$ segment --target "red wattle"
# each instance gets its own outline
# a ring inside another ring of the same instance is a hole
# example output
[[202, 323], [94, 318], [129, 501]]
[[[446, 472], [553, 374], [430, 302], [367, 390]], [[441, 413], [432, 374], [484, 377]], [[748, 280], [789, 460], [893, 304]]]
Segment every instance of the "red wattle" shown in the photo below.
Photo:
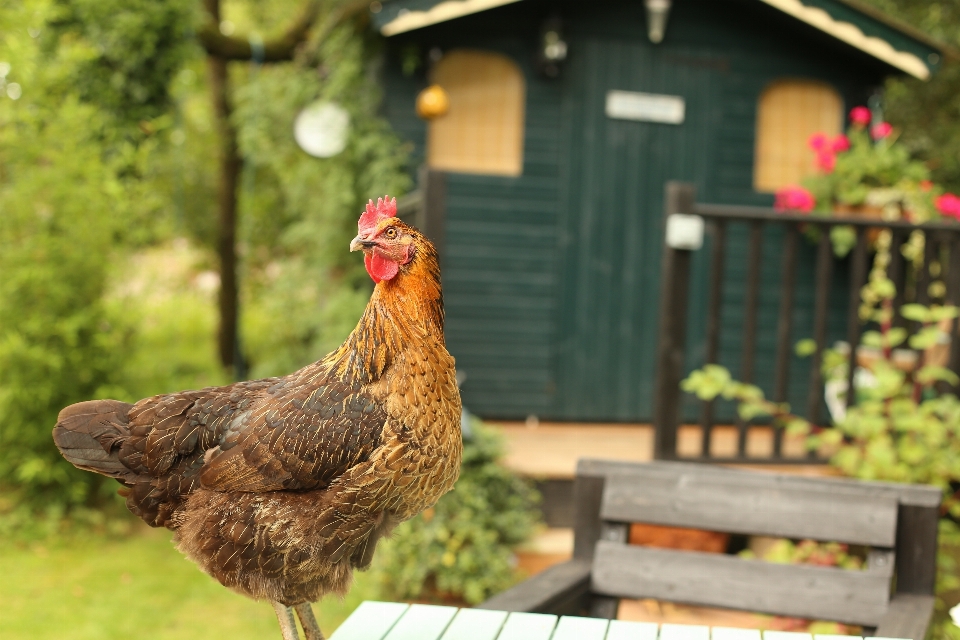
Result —
[[374, 282], [378, 283], [383, 280], [389, 280], [396, 276], [399, 270], [399, 263], [387, 259], [376, 253], [372, 255], [365, 254], [364, 259], [366, 270]]

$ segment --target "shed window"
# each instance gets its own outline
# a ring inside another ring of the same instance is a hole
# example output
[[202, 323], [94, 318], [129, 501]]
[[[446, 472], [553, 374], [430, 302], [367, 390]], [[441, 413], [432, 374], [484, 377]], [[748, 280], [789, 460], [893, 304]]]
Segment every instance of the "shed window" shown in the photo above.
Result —
[[808, 140], [812, 134], [820, 132], [833, 136], [841, 130], [843, 114], [843, 102], [837, 91], [825, 83], [805, 80], [784, 80], [772, 83], [761, 94], [758, 107], [754, 175], [754, 189], [763, 192], [771, 192], [786, 186], [799, 183], [801, 179], [815, 171], [815, 158], [808, 146]]
[[444, 88], [449, 95], [449, 110], [447, 114], [430, 122], [428, 136], [428, 163], [431, 167], [454, 172], [516, 176], [522, 174], [524, 122], [524, 78], [516, 64], [504, 56], [487, 52], [467, 50], [455, 50], [444, 56], [433, 69], [433, 82]]

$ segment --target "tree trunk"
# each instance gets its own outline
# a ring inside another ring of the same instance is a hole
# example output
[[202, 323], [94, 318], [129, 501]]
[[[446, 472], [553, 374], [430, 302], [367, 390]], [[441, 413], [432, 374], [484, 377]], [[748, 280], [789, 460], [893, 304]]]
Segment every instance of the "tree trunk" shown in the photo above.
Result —
[[242, 163], [237, 146], [236, 131], [230, 120], [231, 110], [229, 99], [229, 81], [227, 61], [216, 56], [207, 56], [214, 110], [220, 138], [218, 200], [219, 233], [218, 238], [218, 251], [220, 263], [220, 279], [219, 308], [220, 320], [218, 344], [221, 363], [226, 367], [234, 367], [242, 361], [238, 338], [238, 294], [236, 248], [237, 204], [237, 192]]

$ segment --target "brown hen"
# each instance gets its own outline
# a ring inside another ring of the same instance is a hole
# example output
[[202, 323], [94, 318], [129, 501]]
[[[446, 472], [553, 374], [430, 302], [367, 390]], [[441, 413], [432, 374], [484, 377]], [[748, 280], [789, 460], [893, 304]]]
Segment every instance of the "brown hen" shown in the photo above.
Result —
[[322, 638], [309, 604], [329, 593], [344, 594], [350, 586], [353, 568], [367, 568], [378, 540], [396, 525], [434, 504], [457, 481], [461, 457], [461, 407], [453, 360], [444, 345], [441, 283], [436, 249], [421, 233], [397, 219], [395, 199], [368, 203], [350, 250], [363, 250], [366, 268], [377, 285], [359, 323], [343, 344], [323, 359], [287, 376], [151, 397], [132, 404], [111, 400], [83, 402], [62, 410], [52, 436], [64, 457], [77, 467], [118, 479], [129, 509], [152, 526], [172, 528], [179, 549], [222, 584], [244, 595], [273, 602], [285, 640], [298, 637], [291, 607], [296, 610], [308, 640]]

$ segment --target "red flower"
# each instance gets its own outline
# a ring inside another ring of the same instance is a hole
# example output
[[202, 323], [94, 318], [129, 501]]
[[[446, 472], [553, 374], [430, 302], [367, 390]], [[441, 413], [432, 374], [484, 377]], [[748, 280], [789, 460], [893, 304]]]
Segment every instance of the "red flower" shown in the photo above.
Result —
[[824, 151], [820, 151], [817, 155], [817, 166], [826, 173], [832, 173], [836, 164], [836, 157], [829, 149]]
[[810, 212], [814, 207], [816, 203], [812, 194], [808, 191], [798, 186], [789, 186], [782, 189], [776, 193], [774, 206], [777, 211], [795, 211]]
[[808, 140], [808, 146], [813, 150], [819, 152], [824, 150], [828, 145], [828, 139], [826, 135], [822, 133], [818, 133], [811, 136]]
[[953, 218], [960, 221], [960, 198], [954, 194], [950, 193], [946, 193], [935, 200], [935, 206], [940, 211], [943, 216]]
[[933, 187], [932, 181], [928, 180], [921, 180], [919, 183], [919, 188], [924, 192], [929, 192]]
[[845, 134], [841, 133], [836, 136], [832, 142], [832, 150], [836, 153], [844, 152], [850, 149], [850, 140]]
[[864, 106], [856, 106], [850, 112], [849, 117], [852, 124], [862, 127], [868, 125], [872, 118], [871, 110]]
[[887, 122], [882, 122], [871, 127], [871, 135], [874, 140], [880, 140], [889, 136], [893, 130], [892, 126]]

